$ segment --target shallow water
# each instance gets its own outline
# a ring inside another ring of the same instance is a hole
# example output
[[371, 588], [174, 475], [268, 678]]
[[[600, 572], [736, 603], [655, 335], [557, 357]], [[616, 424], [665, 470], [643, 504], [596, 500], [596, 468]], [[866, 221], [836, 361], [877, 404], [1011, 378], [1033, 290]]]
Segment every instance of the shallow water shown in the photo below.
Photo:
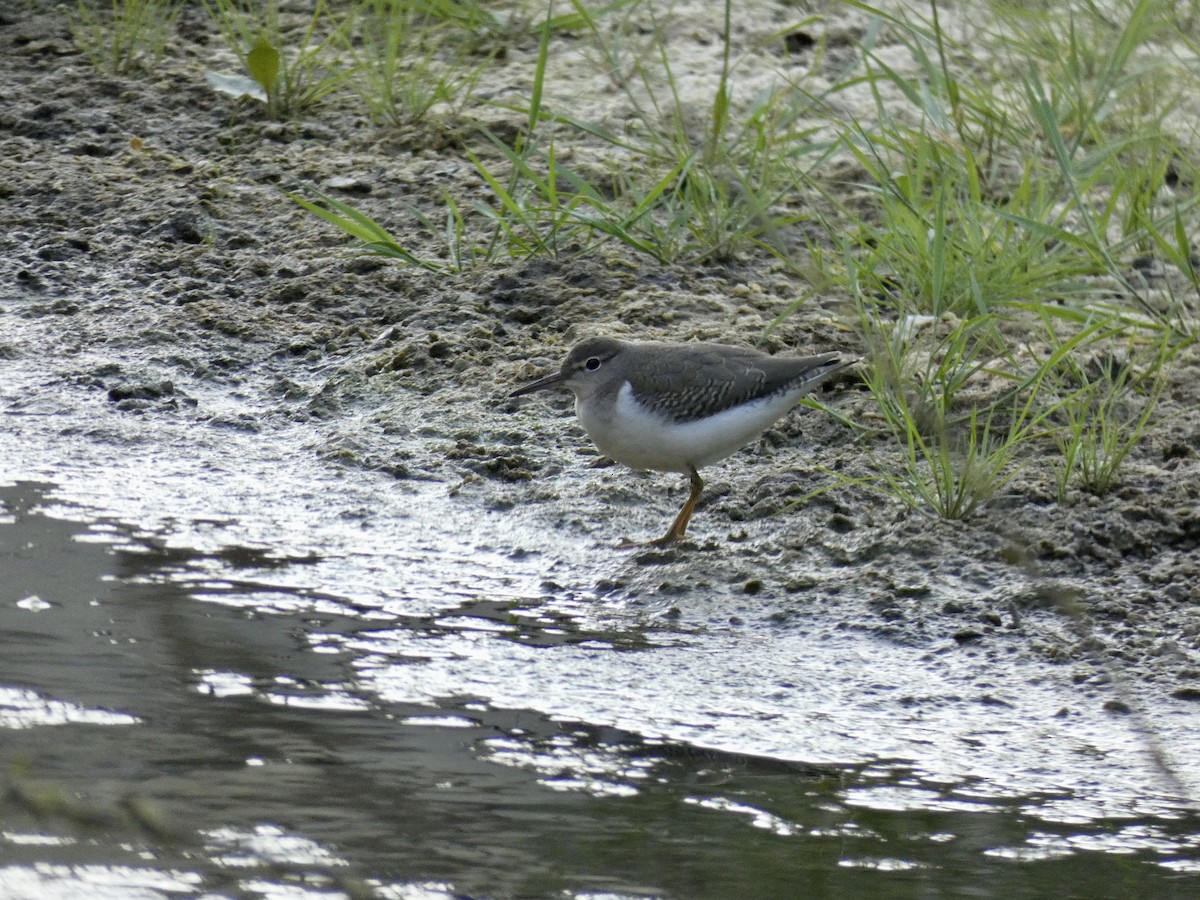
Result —
[[694, 591], [681, 603], [656, 587], [662, 573], [619, 552], [581, 551], [569, 533], [549, 529], [537, 510], [482, 512], [435, 483], [405, 483], [319, 461], [312, 427], [263, 418], [255, 429], [229, 427], [238, 401], [213, 418], [116, 414], [99, 398], [46, 391], [12, 373], [0, 442], [0, 736], [5, 788], [0, 835], [0, 897], [648, 896], [1195, 896], [1200, 889], [1200, 825], [1188, 799], [1200, 779], [1200, 740], [1188, 709], [1129, 683], [1123, 690], [1137, 714], [1115, 714], [1095, 689], [1015, 651], [1005, 663], [954, 644], [908, 644], [855, 628], [801, 601], [787, 621], [730, 614], [721, 595]]

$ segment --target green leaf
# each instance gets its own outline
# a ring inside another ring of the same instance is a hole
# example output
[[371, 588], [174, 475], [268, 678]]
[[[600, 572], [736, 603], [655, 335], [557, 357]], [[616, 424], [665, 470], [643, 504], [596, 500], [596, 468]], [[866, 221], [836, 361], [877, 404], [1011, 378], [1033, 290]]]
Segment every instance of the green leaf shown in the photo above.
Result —
[[279, 52], [265, 37], [260, 35], [251, 51], [247, 54], [246, 61], [247, 69], [252, 78], [270, 95], [274, 93], [274, 87], [278, 75], [280, 62]]
[[345, 233], [361, 241], [365, 246], [365, 253], [393, 258], [438, 274], [449, 274], [457, 270], [456, 266], [447, 265], [439, 261], [420, 257], [400, 244], [378, 223], [353, 207], [324, 194], [312, 187], [305, 186], [327, 206], [321, 206], [294, 193], [284, 192], [289, 199], [316, 216], [336, 226]]

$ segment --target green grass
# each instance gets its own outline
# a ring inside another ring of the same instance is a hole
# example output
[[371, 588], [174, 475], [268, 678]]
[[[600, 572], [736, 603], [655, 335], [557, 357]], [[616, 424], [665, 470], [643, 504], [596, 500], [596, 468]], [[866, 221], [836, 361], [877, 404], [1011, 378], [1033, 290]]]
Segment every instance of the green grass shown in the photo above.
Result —
[[492, 60], [475, 56], [472, 41], [464, 40], [464, 28], [470, 36], [498, 25], [491, 16], [484, 16], [485, 9], [465, 4], [436, 4], [423, 0], [360, 0], [354, 28], [342, 31], [343, 53], [354, 62], [351, 87], [376, 121], [407, 127], [421, 122], [439, 104], [457, 114], [469, 99], [478, 78]]
[[[954, 46], [940, 29], [936, 4], [928, 20], [877, 15], [878, 26], [911, 55], [907, 67], [863, 44], [862, 70], [840, 89], [867, 90], [874, 99], [874, 118], [849, 121], [829, 114], [858, 170], [857, 203], [850, 206], [837, 186], [827, 187], [822, 219], [835, 252], [812, 247], [815, 278], [826, 290], [856, 298], [867, 357], [872, 419], [866, 431], [902, 451], [898, 468], [887, 454], [872, 454], [873, 485], [905, 505], [954, 519], [970, 515], [1023, 467], [1036, 464], [1061, 500], [1072, 483], [1099, 494], [1118, 484], [1122, 468], [1148, 431], [1178, 348], [1197, 339], [1199, 293], [1189, 236], [1198, 228], [1195, 192], [1173, 187], [1195, 183], [1196, 167], [1167, 127], [1181, 79], [1199, 80], [1144, 44], [1172, 37], [1173, 19], [1168, 4], [1140, 0], [1106, 18], [1091, 4], [1036, 7], [1040, 28], [976, 33], [972, 45]], [[1156, 282], [1141, 275], [1133, 261], [1150, 255], [1168, 272]], [[1127, 364], [1089, 374], [1090, 359], [1126, 359]], [[1057, 463], [1043, 461], [1047, 436], [1058, 452]], [[1021, 53], [1025, 41], [1037, 43], [1036, 52]]]
[[340, 87], [349, 77], [351, 69], [343, 64], [337, 52], [343, 34], [351, 25], [357, 10], [337, 16], [330, 13], [325, 0], [316, 0], [302, 28], [286, 28], [279, 7], [279, 0], [269, 0], [262, 4], [243, 5], [236, 0], [202, 0], [203, 5], [217, 25], [227, 44], [243, 66], [244, 75], [232, 77], [209, 73], [210, 83], [218, 90], [236, 95], [247, 96], [262, 103], [268, 117], [280, 119], [294, 117], [312, 108]]
[[112, 74], [123, 74], [155, 68], [163, 57], [173, 32], [178, 12], [177, 0], [111, 0], [106, 4], [79, 0], [71, 28], [76, 42], [95, 66]]
[[739, 61], [732, 56], [732, 2], [723, 4], [720, 71], [713, 93], [699, 104], [689, 104], [682, 92], [666, 40], [667, 26], [657, 20], [654, 6], [639, 4], [624, 12], [644, 12], [650, 19], [649, 37], [638, 40], [636, 28], [605, 28], [595, 19], [587, 23], [594, 52], [633, 113], [632, 126], [620, 135], [560, 111], [550, 112], [555, 122], [607, 144], [612, 164], [606, 178], [594, 187], [606, 199], [602, 204], [588, 199], [597, 229], [662, 263], [680, 260], [731, 260], [745, 254], [768, 253], [785, 260], [789, 257], [782, 235], [811, 217], [796, 197], [809, 170], [820, 165], [832, 144], [814, 140], [815, 125], [802, 120], [818, 102], [785, 81], [748, 99], [734, 97]]
[[1143, 439], [1166, 383], [1172, 349], [1168, 341], [1161, 340], [1143, 348], [1126, 346], [1122, 359], [1109, 354], [1084, 361], [1077, 355], [1063, 356], [1058, 374], [1062, 395], [1053, 412], [1060, 423], [1053, 434], [1062, 458], [1055, 468], [1056, 495], [1060, 502], [1067, 499], [1070, 487], [1076, 480], [1082, 489], [1094, 494], [1105, 494], [1120, 482], [1120, 473], [1130, 454]]
[[[652, 5], [620, 0], [593, 12], [574, 1], [571, 15], [544, 18], [531, 91], [524, 102], [507, 102], [504, 107], [522, 117], [525, 127], [507, 142], [484, 130], [489, 145], [467, 155], [491, 195], [485, 202], [458, 207], [465, 234], [479, 232], [477, 255], [484, 260], [589, 251], [611, 240], [664, 264], [679, 260], [732, 259], [744, 253], [764, 251], [788, 258], [777, 237], [783, 231], [809, 218], [809, 213], [789, 200], [806, 174], [833, 145], [813, 143], [810, 131], [796, 125], [812, 100], [783, 86], [759, 96], [747, 107], [732, 108], [733, 60], [725, 40], [721, 76], [702, 121], [694, 122], [681, 97], [661, 29], [651, 46], [640, 49], [637, 64], [625, 67], [622, 30], [605, 28], [600, 17], [640, 10], [653, 14]], [[637, 128], [622, 136], [556, 108], [544, 100], [548, 58], [555, 30], [569, 25], [584, 29], [609, 64], [632, 71], [617, 84], [636, 111]], [[608, 166], [576, 169], [564, 165], [557, 147], [591, 141], [608, 152]], [[732, 13], [732, 3], [725, 5], [727, 19]]]
[[934, 512], [943, 518], [966, 518], [1001, 489], [1015, 473], [1022, 446], [1039, 433], [1045, 414], [1036, 403], [1038, 372], [1026, 384], [995, 355], [1004, 351], [996, 316], [985, 314], [969, 319], [938, 320], [931, 317], [909, 317], [888, 323], [860, 296], [860, 325], [868, 350], [864, 377], [873, 401], [871, 420], [857, 425], [871, 438], [886, 436], [888, 446], [900, 449], [901, 466], [897, 468], [866, 444], [876, 475], [868, 483], [910, 509]]
[[[451, 218], [448, 227], [451, 238], [447, 243], [447, 258], [437, 258], [419, 254], [403, 245], [379, 223], [354, 207], [322, 192], [310, 185], [302, 185], [300, 189], [310, 197], [294, 192], [284, 192], [288, 198], [306, 210], [330, 223], [361, 243], [363, 254], [385, 257], [439, 274], [452, 274], [464, 270], [460, 237], [456, 232], [461, 228], [461, 219]], [[431, 232], [436, 230], [431, 222], [419, 211], [409, 209]]]

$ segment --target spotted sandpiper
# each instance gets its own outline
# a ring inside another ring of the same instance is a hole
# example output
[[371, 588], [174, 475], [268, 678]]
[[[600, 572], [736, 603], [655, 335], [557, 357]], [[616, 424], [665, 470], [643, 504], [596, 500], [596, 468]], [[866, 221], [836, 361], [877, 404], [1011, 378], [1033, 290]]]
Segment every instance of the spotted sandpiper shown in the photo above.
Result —
[[836, 352], [807, 357], [773, 356], [753, 349], [714, 343], [629, 342], [606, 337], [586, 339], [571, 349], [559, 371], [511, 392], [510, 398], [563, 384], [575, 394], [577, 415], [586, 432], [604, 455], [631, 468], [688, 474], [691, 486], [689, 497], [665, 535], [647, 543], [662, 547], [682, 539], [704, 486], [698, 469], [727, 457], [760, 435], [818, 384], [853, 364], [839, 361]]

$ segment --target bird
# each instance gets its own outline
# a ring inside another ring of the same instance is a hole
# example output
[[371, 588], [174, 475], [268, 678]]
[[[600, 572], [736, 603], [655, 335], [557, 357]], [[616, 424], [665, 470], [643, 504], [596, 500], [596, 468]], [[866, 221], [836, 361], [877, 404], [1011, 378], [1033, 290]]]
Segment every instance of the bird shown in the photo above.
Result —
[[561, 386], [573, 391], [578, 421], [603, 455], [632, 469], [684, 473], [690, 480], [690, 495], [665, 534], [644, 544], [664, 548], [682, 540], [704, 487], [700, 469], [726, 458], [759, 436], [794, 406], [798, 399], [853, 364], [833, 352], [809, 356], [772, 355], [751, 348], [719, 343], [693, 342], [637, 342], [602, 336], [585, 339], [573, 346], [558, 371], [511, 391], [510, 399]]

